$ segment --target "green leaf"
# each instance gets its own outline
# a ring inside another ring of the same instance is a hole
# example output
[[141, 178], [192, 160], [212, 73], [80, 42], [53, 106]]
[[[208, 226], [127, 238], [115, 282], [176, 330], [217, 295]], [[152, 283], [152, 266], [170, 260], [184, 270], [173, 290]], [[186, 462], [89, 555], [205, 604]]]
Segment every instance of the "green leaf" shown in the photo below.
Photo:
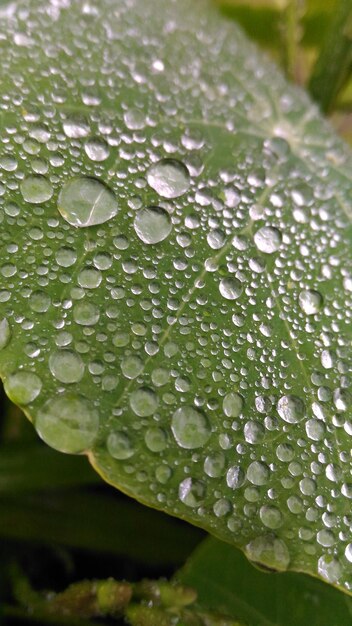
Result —
[[215, 610], [221, 608], [231, 616], [245, 621], [248, 626], [350, 626], [352, 614], [352, 599], [312, 578], [294, 573], [263, 573], [250, 565], [239, 551], [217, 540], [209, 538], [200, 545], [177, 577], [181, 582], [194, 586], [198, 593], [198, 601], [203, 606]]
[[73, 3], [22, 1], [5, 11], [0, 28], [3, 75], [0, 161], [2, 186], [1, 269], [4, 287], [0, 292], [0, 372], [10, 399], [22, 406], [45, 442], [62, 452], [85, 453], [104, 479], [142, 502], [200, 526], [243, 549], [250, 559], [278, 570], [291, 569], [319, 576], [350, 593], [352, 589], [351, 554], [351, 319], [352, 295], [351, 242], [351, 152], [333, 133], [304, 93], [289, 85], [234, 24], [227, 22], [207, 0], [103, 0], [97, 7], [80, 0]]

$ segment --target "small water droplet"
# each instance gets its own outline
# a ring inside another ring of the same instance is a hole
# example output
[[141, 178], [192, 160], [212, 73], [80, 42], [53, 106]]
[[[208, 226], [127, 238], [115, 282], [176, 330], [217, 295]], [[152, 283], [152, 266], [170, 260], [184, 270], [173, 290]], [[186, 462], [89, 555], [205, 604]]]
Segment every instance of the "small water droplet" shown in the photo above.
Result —
[[189, 173], [185, 165], [181, 162], [175, 159], [163, 159], [149, 167], [147, 174], [147, 180], [149, 185], [161, 196], [169, 199], [178, 197], [184, 194], [188, 189], [190, 184]]
[[80, 453], [90, 448], [94, 441], [98, 432], [99, 424], [98, 412], [91, 406], [90, 402], [81, 396], [68, 393], [66, 394], [50, 398], [39, 411], [36, 418], [35, 425], [37, 431], [40, 437], [50, 446], [62, 452], [69, 453]]
[[281, 244], [282, 240], [282, 236], [280, 232], [277, 228], [271, 227], [261, 227], [254, 235], [254, 241], [256, 246], [260, 251], [264, 253], [269, 254], [276, 252], [279, 248]]
[[48, 180], [44, 176], [38, 175], [36, 176], [29, 176], [23, 180], [20, 186], [21, 193], [25, 201], [30, 203], [37, 204], [41, 204], [51, 199], [53, 194], [53, 190], [52, 186]]
[[201, 447], [207, 442], [211, 434], [211, 428], [208, 419], [204, 414], [190, 406], [183, 406], [175, 411], [172, 417], [171, 428], [174, 436], [178, 444], [183, 448], [190, 449]]
[[20, 370], [10, 375], [4, 382], [4, 389], [10, 400], [21, 405], [26, 405], [34, 401], [40, 393], [42, 386], [42, 382], [38, 376], [30, 371]]
[[118, 211], [118, 206], [115, 196], [109, 187], [102, 182], [96, 179], [88, 177], [78, 177], [70, 180], [63, 185], [58, 197], [58, 209], [63, 218], [71, 225], [77, 227], [87, 227], [103, 223], [114, 217]]
[[78, 382], [82, 379], [84, 372], [84, 365], [80, 356], [76, 352], [66, 349], [56, 351], [49, 356], [49, 367], [52, 374], [58, 381], [65, 383], [73, 383]]
[[171, 232], [172, 226], [170, 217], [166, 210], [159, 207], [152, 206], [141, 210], [137, 213], [134, 222], [134, 227], [137, 235], [145, 244], [155, 244], [164, 240], [169, 234]]

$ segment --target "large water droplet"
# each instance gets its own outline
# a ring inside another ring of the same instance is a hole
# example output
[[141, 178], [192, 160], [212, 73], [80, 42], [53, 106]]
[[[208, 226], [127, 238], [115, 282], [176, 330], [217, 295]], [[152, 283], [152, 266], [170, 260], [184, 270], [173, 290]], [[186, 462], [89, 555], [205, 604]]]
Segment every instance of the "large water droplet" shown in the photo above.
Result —
[[150, 186], [161, 196], [169, 199], [178, 197], [184, 194], [188, 189], [190, 184], [189, 173], [185, 165], [180, 161], [173, 159], [163, 159], [150, 167], [147, 173], [147, 180]]
[[107, 448], [110, 455], [114, 458], [118, 460], [124, 460], [129, 458], [134, 455], [135, 450], [128, 435], [120, 431], [116, 431], [109, 434], [107, 441]]
[[305, 416], [305, 405], [303, 401], [298, 397], [293, 395], [287, 395], [280, 398], [277, 405], [277, 409], [279, 414], [281, 418], [287, 422], [292, 424], [297, 423], [302, 420]]
[[318, 571], [320, 575], [324, 578], [330, 583], [336, 583], [339, 579], [341, 577], [342, 571], [341, 565], [339, 561], [334, 556], [326, 555], [328, 556], [323, 556], [319, 558], [318, 565]]
[[118, 206], [115, 196], [109, 187], [102, 182], [90, 177], [78, 177], [70, 180], [62, 186], [58, 199], [58, 209], [63, 218], [70, 224], [77, 227], [87, 227], [103, 223], [114, 217], [118, 211]]
[[282, 522], [282, 515], [278, 508], [273, 506], [265, 505], [261, 507], [259, 512], [260, 518], [265, 526], [271, 529], [275, 529], [281, 526]]
[[85, 326], [92, 326], [96, 324], [99, 319], [100, 315], [99, 310], [96, 306], [89, 302], [78, 302], [73, 309], [73, 316], [75, 321], [79, 324]]
[[42, 382], [36, 374], [28, 371], [20, 370], [10, 375], [4, 382], [4, 389], [9, 398], [15, 403], [23, 405], [26, 405], [34, 401], [40, 393], [42, 386]]
[[81, 396], [67, 393], [67, 394], [55, 397], [49, 399], [39, 411], [35, 422], [35, 426], [41, 438], [50, 446], [62, 452], [71, 453], [80, 453], [90, 448], [94, 441], [98, 432], [99, 424], [98, 414], [88, 401]]
[[20, 186], [21, 193], [25, 201], [35, 204], [39, 204], [43, 203], [47, 201], [51, 198], [53, 194], [53, 190], [52, 186], [48, 180], [43, 176], [38, 175], [36, 176], [29, 176], [23, 180]]
[[150, 427], [146, 432], [145, 437], [145, 441], [146, 445], [150, 451], [155, 452], [160, 452], [165, 449], [167, 442], [167, 437], [165, 431], [158, 427]]
[[172, 227], [170, 217], [166, 210], [154, 206], [140, 210], [137, 214], [134, 221], [134, 227], [137, 235], [145, 244], [155, 244], [160, 242], [168, 236]]
[[255, 244], [260, 251], [267, 254], [270, 254], [277, 251], [281, 244], [282, 240], [282, 236], [280, 232], [277, 228], [271, 227], [261, 227], [254, 235], [254, 240]]
[[192, 449], [202, 447], [209, 439], [211, 432], [211, 427], [206, 416], [202, 413], [190, 406], [185, 406], [176, 410], [172, 417], [171, 428], [174, 436], [178, 444], [183, 448]]
[[69, 350], [59, 350], [50, 355], [49, 362], [49, 368], [54, 377], [61, 382], [66, 383], [73, 383], [78, 382], [82, 379], [84, 371], [84, 365], [80, 356], [76, 352]]

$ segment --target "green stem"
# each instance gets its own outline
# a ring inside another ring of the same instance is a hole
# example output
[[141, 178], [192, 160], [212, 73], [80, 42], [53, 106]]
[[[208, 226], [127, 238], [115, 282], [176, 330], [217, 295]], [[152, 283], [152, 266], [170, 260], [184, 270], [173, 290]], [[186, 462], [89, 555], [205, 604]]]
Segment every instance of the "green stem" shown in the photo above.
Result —
[[351, 0], [340, 0], [336, 12], [335, 18], [332, 23], [317, 60], [309, 83], [309, 91], [313, 98], [320, 106], [323, 112], [328, 113], [333, 109], [339, 94], [351, 74], [352, 68], [352, 4]]
[[300, 17], [300, 0], [289, 0], [286, 7], [283, 12], [284, 24], [284, 32], [285, 44], [284, 48], [285, 54], [284, 64], [287, 76], [290, 80], [295, 81], [296, 77], [298, 50]]

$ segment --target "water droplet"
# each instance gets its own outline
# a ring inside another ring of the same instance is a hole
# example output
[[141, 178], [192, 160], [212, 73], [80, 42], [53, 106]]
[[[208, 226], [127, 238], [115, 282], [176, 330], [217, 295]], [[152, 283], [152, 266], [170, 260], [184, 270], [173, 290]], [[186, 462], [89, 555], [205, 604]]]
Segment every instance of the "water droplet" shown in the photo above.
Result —
[[279, 248], [281, 244], [282, 240], [282, 236], [280, 232], [277, 228], [271, 227], [261, 227], [254, 235], [254, 241], [256, 246], [260, 251], [264, 253], [269, 254], [276, 252]]
[[2, 318], [1, 320], [0, 318], [0, 350], [6, 347], [8, 344], [11, 338], [11, 329], [8, 321], [6, 318]]
[[238, 466], [233, 466], [228, 469], [228, 470], [226, 474], [226, 482], [228, 486], [232, 489], [236, 489], [240, 488], [243, 484], [245, 479], [245, 475], [243, 470]]
[[99, 424], [98, 412], [91, 406], [90, 402], [81, 396], [67, 393], [67, 394], [54, 397], [49, 399], [39, 411], [35, 423], [36, 429], [40, 437], [50, 446], [62, 452], [69, 453], [80, 453], [90, 448], [94, 441], [98, 432]]
[[302, 420], [305, 416], [305, 405], [303, 401], [298, 397], [293, 395], [286, 395], [279, 399], [277, 407], [278, 412], [281, 418], [287, 422], [293, 424], [297, 423]]
[[110, 149], [107, 143], [102, 138], [95, 137], [88, 140], [85, 145], [84, 148], [87, 155], [92, 161], [99, 162], [103, 161], [107, 159], [110, 153]]
[[75, 139], [81, 138], [87, 136], [89, 133], [89, 127], [85, 119], [78, 115], [73, 115], [66, 119], [63, 124], [63, 129], [67, 137]]
[[287, 570], [290, 560], [290, 555], [286, 544], [281, 540], [270, 534], [270, 535], [261, 536], [256, 538], [247, 544], [245, 549], [247, 557], [252, 561], [266, 566], [279, 571], [283, 571]]
[[263, 440], [265, 433], [265, 429], [263, 425], [258, 421], [250, 420], [245, 424], [244, 429], [244, 433], [245, 439], [248, 443], [255, 444], [259, 443]]
[[329, 555], [319, 557], [318, 564], [318, 571], [320, 575], [324, 578], [330, 583], [336, 583], [340, 579], [342, 572], [341, 565], [337, 558]]
[[186, 505], [190, 507], [195, 507], [201, 503], [205, 496], [206, 490], [205, 485], [202, 481], [193, 479], [189, 477], [182, 481], [179, 486], [179, 496], [181, 501]]
[[58, 264], [62, 267], [69, 267], [73, 265], [76, 261], [77, 259], [77, 254], [75, 250], [67, 247], [62, 247], [56, 252], [56, 256], [55, 257]]
[[270, 472], [269, 467], [264, 463], [257, 461], [253, 461], [249, 466], [246, 473], [247, 479], [253, 484], [259, 486], [264, 485], [268, 480]]
[[180, 161], [173, 159], [163, 159], [150, 167], [147, 173], [147, 180], [149, 185], [161, 196], [169, 199], [178, 197], [184, 194], [188, 189], [190, 184], [189, 173], [185, 165]]
[[170, 217], [166, 210], [154, 206], [140, 210], [137, 214], [134, 221], [134, 227], [137, 235], [145, 244], [155, 244], [164, 240], [170, 234], [172, 227]]
[[102, 278], [101, 272], [99, 270], [92, 268], [85, 268], [79, 273], [78, 277], [78, 281], [79, 285], [83, 288], [90, 289], [95, 289], [101, 284]]
[[227, 417], [237, 417], [241, 414], [244, 404], [243, 399], [241, 395], [235, 392], [230, 392], [224, 397], [223, 402], [223, 408], [224, 412]]
[[208, 441], [211, 433], [211, 428], [207, 417], [202, 413], [190, 406], [183, 406], [175, 411], [172, 417], [171, 428], [174, 436], [178, 444], [183, 448], [190, 449], [201, 447]]
[[225, 458], [224, 453], [220, 452], [206, 457], [204, 463], [204, 470], [207, 475], [212, 478], [216, 478], [220, 477], [223, 473], [225, 465]]
[[167, 437], [165, 431], [158, 427], [150, 427], [146, 432], [145, 437], [145, 441], [146, 445], [150, 451], [155, 452], [160, 452], [165, 449], [167, 442]]
[[107, 439], [107, 448], [110, 455], [114, 458], [118, 460], [124, 460], [132, 457], [135, 452], [135, 450], [128, 435], [120, 431], [117, 431], [110, 433]]
[[41, 204], [51, 199], [53, 194], [53, 190], [52, 186], [48, 180], [43, 176], [38, 175], [36, 176], [29, 176], [23, 180], [20, 186], [21, 193], [25, 201], [30, 203], [37, 204]]
[[39, 377], [35, 374], [28, 371], [20, 370], [10, 375], [4, 382], [4, 389], [9, 398], [14, 402], [22, 405], [26, 405], [34, 401], [40, 393], [42, 387], [42, 383]]
[[259, 514], [261, 520], [266, 527], [271, 529], [275, 529], [281, 526], [282, 522], [282, 515], [280, 511], [275, 506], [265, 505], [260, 508]]
[[143, 387], [132, 392], [130, 396], [130, 405], [135, 414], [141, 417], [148, 416], [154, 414], [157, 408], [158, 404], [158, 399], [155, 393], [151, 389]]
[[78, 382], [82, 379], [84, 372], [84, 365], [80, 356], [76, 352], [65, 349], [63, 350], [59, 350], [51, 354], [49, 360], [49, 367], [52, 374], [58, 381], [65, 383], [74, 383]]
[[238, 279], [234, 278], [227, 278], [221, 280], [219, 284], [219, 289], [220, 293], [225, 299], [232, 300], [239, 298], [243, 290], [242, 284]]
[[33, 292], [30, 297], [29, 301], [29, 305], [31, 310], [37, 313], [42, 313], [46, 312], [49, 308], [51, 303], [51, 299], [49, 295], [42, 291], [38, 290]]
[[124, 376], [129, 379], [133, 379], [137, 377], [142, 372], [143, 368], [143, 362], [140, 358], [136, 356], [131, 355], [124, 358], [121, 363], [121, 370]]
[[118, 207], [115, 196], [109, 187], [102, 182], [96, 179], [88, 177], [78, 177], [70, 180], [64, 184], [59, 194], [58, 201], [58, 209], [63, 218], [71, 225], [77, 227], [87, 227], [103, 223], [114, 217], [118, 211]]
[[74, 306], [73, 311], [73, 315], [74, 319], [78, 324], [86, 326], [91, 326], [95, 325], [98, 321], [100, 316], [99, 310], [96, 306], [91, 303], [87, 302], [79, 302]]
[[307, 315], [313, 315], [319, 312], [323, 304], [323, 297], [318, 291], [314, 290], [303, 290], [299, 295], [299, 304], [303, 312]]

